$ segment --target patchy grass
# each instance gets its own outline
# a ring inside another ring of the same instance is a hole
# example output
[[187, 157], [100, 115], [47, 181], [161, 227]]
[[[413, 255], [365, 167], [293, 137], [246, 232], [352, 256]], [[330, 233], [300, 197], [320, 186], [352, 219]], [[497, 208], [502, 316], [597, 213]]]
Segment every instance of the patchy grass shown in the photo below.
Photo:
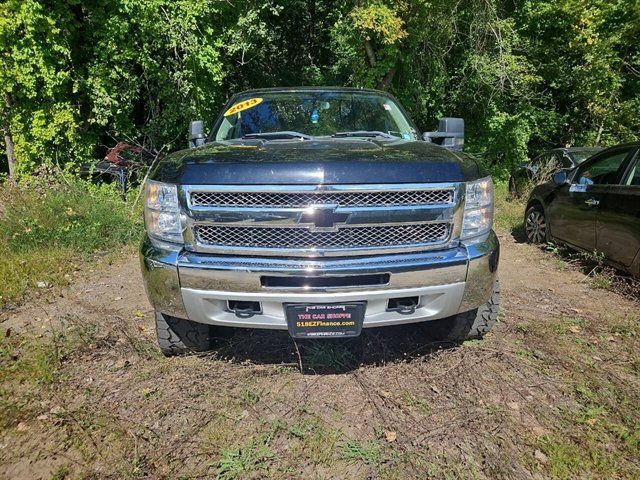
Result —
[[28, 290], [66, 284], [70, 279], [70, 274], [79, 268], [79, 264], [96, 251], [107, 251], [138, 240], [141, 226], [139, 211], [133, 212], [131, 206], [122, 201], [110, 185], [97, 186], [78, 179], [61, 174], [57, 177], [49, 175], [24, 179], [17, 185], [8, 184], [0, 185], [0, 286], [0, 307], [8, 303], [19, 301]]
[[30, 335], [13, 335], [9, 332], [4, 332], [0, 338], [0, 428], [8, 428], [27, 418], [35, 411], [33, 397], [37, 398], [56, 383], [60, 366], [63, 360], [69, 358], [94, 341], [96, 326], [71, 323], [40, 338], [36, 338]]
[[589, 280], [591, 288], [595, 289], [610, 290], [634, 300], [640, 299], [640, 280], [630, 275], [611, 267], [606, 263], [604, 254], [598, 251], [590, 252], [582, 252], [574, 250], [564, 245], [552, 243], [547, 243], [543, 249], [557, 256], [557, 269], [562, 270], [569, 268], [576, 269], [584, 273]]
[[335, 459], [342, 434], [341, 430], [330, 428], [316, 416], [307, 412], [300, 412], [300, 417], [287, 428], [288, 432], [293, 439], [297, 440], [292, 448], [294, 454], [294, 458], [307, 458], [315, 465], [330, 465]]
[[512, 198], [509, 193], [507, 182], [498, 182], [494, 185], [495, 191], [495, 216], [494, 218], [495, 228], [502, 233], [511, 233], [522, 236], [524, 235], [523, 225], [523, 221], [525, 205], [525, 199]]
[[376, 441], [366, 441], [346, 440], [341, 446], [341, 458], [350, 461], [361, 461], [366, 464], [370, 465], [374, 465], [380, 462], [382, 455], [382, 448]]
[[220, 480], [234, 480], [240, 478], [245, 478], [250, 475], [254, 476], [259, 473], [265, 471], [268, 465], [268, 460], [273, 457], [274, 453], [265, 446], [261, 441], [253, 440], [239, 447], [231, 449], [223, 449], [221, 453], [221, 459], [214, 464], [217, 468], [217, 474], [216, 478]]
[[638, 320], [637, 315], [623, 316], [613, 313], [596, 318], [578, 317], [560, 317], [552, 322], [538, 322], [537, 328], [527, 330], [526, 337], [529, 348], [544, 351], [537, 359], [541, 368], [563, 376], [574, 402], [558, 407], [558, 423], [552, 432], [537, 439], [533, 446], [544, 455], [544, 461], [539, 463], [538, 468], [543, 469], [550, 477], [561, 479], [586, 478], [636, 478], [640, 467], [640, 420], [637, 409], [640, 399], [637, 387], [638, 372], [633, 360], [637, 358]]

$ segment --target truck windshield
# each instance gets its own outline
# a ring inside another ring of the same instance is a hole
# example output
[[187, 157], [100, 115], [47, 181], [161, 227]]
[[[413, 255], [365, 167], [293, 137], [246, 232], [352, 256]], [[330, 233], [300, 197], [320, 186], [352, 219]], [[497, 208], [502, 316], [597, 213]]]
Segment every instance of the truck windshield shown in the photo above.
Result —
[[237, 98], [223, 114], [223, 119], [214, 133], [213, 138], [218, 141], [247, 138], [261, 138], [269, 140], [284, 139], [294, 139], [307, 140], [317, 136], [360, 137], [390, 139], [416, 139], [415, 131], [396, 103], [388, 97], [371, 92], [301, 91], [289, 92], [264, 92], [248, 93]]

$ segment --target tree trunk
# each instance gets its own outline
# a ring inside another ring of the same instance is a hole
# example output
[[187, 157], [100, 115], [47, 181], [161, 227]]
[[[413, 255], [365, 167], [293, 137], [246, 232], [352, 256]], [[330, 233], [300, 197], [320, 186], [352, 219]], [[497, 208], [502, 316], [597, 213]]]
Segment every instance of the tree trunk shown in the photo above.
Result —
[[604, 129], [604, 119], [600, 124], [598, 128], [597, 135], [595, 142], [595, 146], [599, 146], [602, 136]]
[[6, 154], [9, 170], [9, 177], [11, 180], [15, 180], [16, 174], [16, 168], [17, 160], [15, 156], [14, 143], [10, 130], [9, 119], [10, 103], [8, 95], [4, 94], [4, 112], [2, 126], [4, 138]]
[[397, 70], [397, 66], [393, 66], [393, 67], [389, 69], [382, 79], [377, 85], [376, 87], [377, 89], [385, 91], [389, 89], [391, 85], [391, 83], [395, 75]]
[[4, 137], [6, 153], [8, 163], [9, 171], [9, 177], [12, 181], [15, 180], [16, 174], [16, 157], [15, 157], [13, 140], [7, 127], [4, 127]]
[[369, 63], [371, 67], [375, 66], [376, 62], [376, 59], [374, 49], [370, 39], [368, 39], [368, 38], [364, 40], [364, 45], [367, 57], [369, 61]]

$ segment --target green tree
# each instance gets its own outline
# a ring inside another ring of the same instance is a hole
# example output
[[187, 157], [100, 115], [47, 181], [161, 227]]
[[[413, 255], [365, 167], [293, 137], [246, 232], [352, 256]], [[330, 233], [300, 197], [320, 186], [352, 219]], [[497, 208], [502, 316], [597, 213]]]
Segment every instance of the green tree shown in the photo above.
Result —
[[79, 111], [72, 95], [77, 91], [72, 75], [69, 28], [74, 21], [65, 5], [44, 6], [42, 2], [31, 0], [10, 0], [0, 4], [0, 88], [2, 95], [1, 111], [4, 143], [11, 176], [15, 176], [19, 170], [28, 170], [34, 167], [40, 158], [54, 158], [58, 155], [66, 156], [72, 151], [82, 148], [77, 141]]
[[227, 97], [246, 88], [300, 85], [346, 85], [386, 89], [398, 96], [422, 129], [432, 130], [440, 116], [460, 116], [466, 119], [468, 150], [485, 158], [495, 173], [503, 174], [539, 150], [567, 144], [611, 144], [640, 137], [640, 2], [636, 0], [377, 0], [247, 0], [239, 3], [222, 0], [0, 0], [0, 110], [5, 154], [11, 174], [27, 172], [44, 162], [80, 163], [99, 156], [118, 140], [131, 139], [156, 149], [175, 149], [184, 146], [187, 121], [196, 118], [213, 119]]

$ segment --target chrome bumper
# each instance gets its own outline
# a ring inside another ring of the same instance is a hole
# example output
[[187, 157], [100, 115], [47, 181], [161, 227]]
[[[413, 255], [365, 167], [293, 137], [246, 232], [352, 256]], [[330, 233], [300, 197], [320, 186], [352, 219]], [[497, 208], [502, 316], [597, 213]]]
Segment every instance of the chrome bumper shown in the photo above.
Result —
[[[497, 273], [499, 246], [496, 236], [493, 232], [473, 245], [462, 245], [445, 250], [407, 254], [335, 259], [290, 259], [225, 256], [188, 252], [177, 252], [170, 249], [152, 245], [148, 238], [144, 238], [141, 249], [141, 262], [146, 291], [153, 307], [162, 313], [207, 324], [256, 328], [287, 329], [283, 304], [292, 302], [313, 303], [367, 301], [364, 328], [439, 319], [477, 308], [490, 298]], [[263, 287], [261, 283], [262, 276], [319, 278], [388, 273], [388, 284], [372, 286], [284, 288]], [[249, 318], [239, 318], [227, 308], [227, 300], [254, 301], [260, 302], [262, 312]], [[419, 306], [411, 315], [387, 310], [387, 303], [390, 298], [419, 296]]]

